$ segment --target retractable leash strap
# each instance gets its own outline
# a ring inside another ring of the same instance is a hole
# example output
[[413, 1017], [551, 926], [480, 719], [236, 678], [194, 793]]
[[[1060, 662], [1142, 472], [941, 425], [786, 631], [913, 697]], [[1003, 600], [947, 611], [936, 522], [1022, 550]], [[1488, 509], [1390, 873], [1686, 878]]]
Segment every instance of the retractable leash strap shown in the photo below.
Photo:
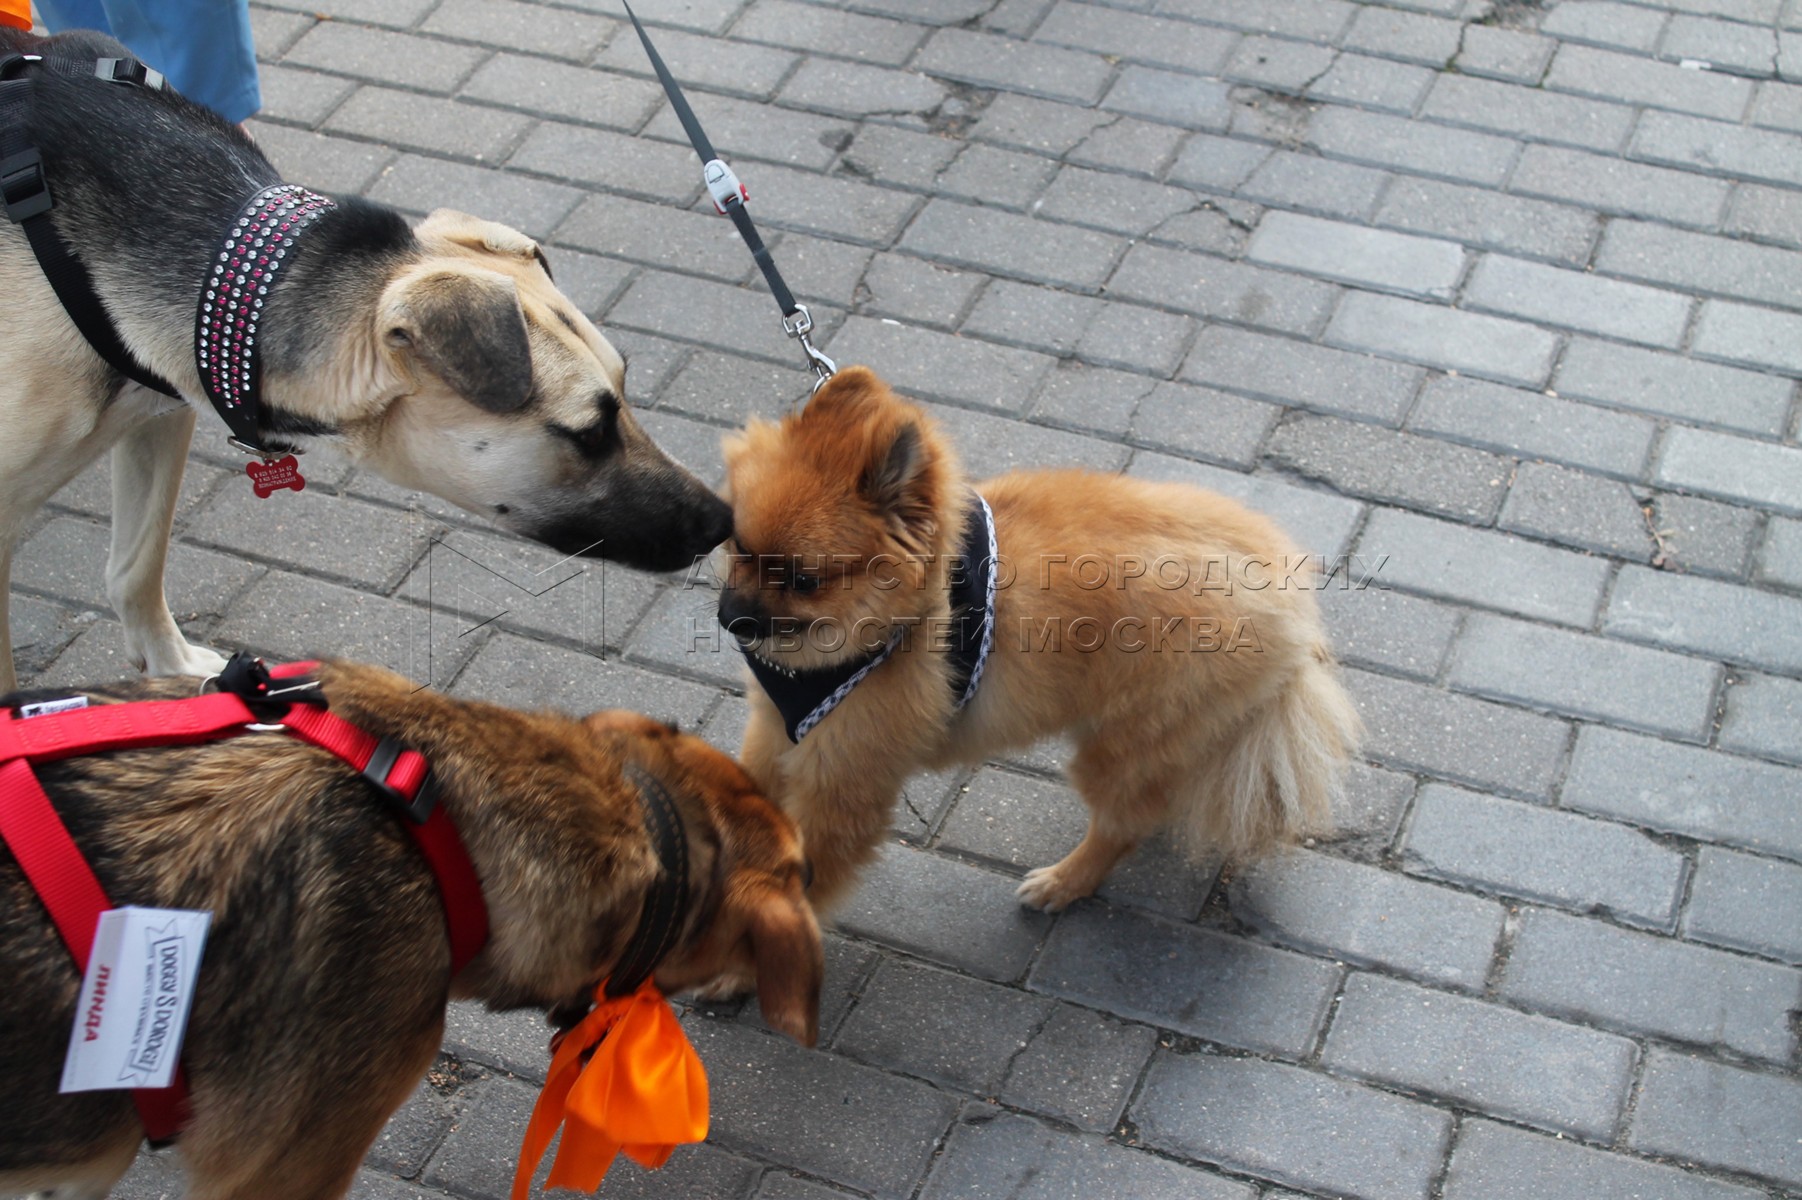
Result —
[[815, 392], [836, 372], [836, 363], [813, 345], [809, 336], [815, 325], [807, 307], [797, 302], [777, 269], [746, 208], [749, 194], [730, 167], [719, 158], [677, 83], [654, 46], [629, 3], [624, 5], [672, 108], [703, 164], [703, 177], [717, 212], [729, 217], [752, 254], [782, 312], [782, 327], [787, 335], [798, 340], [812, 370], [816, 373]]
[[0, 53], [0, 189], [6, 216], [25, 232], [42, 271], [71, 320], [91, 347], [118, 373], [150, 389], [173, 397], [178, 394], [173, 386], [137, 361], [124, 345], [84, 265], [55, 230], [49, 215], [55, 203], [43, 171], [41, 156], [26, 134], [26, 120], [32, 99], [32, 72], [48, 67], [64, 74], [91, 74], [111, 82], [160, 90], [165, 85], [162, 75], [133, 58], [100, 58], [89, 64], [46, 63], [44, 56], [16, 50]]

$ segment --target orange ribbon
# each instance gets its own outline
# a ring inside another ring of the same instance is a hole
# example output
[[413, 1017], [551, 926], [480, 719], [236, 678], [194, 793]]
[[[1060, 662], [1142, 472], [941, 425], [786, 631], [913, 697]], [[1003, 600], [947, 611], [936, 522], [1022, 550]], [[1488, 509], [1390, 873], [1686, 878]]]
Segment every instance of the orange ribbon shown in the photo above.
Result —
[[709, 1123], [708, 1087], [703, 1067], [669, 1003], [648, 980], [629, 996], [609, 1000], [603, 988], [596, 991], [596, 1007], [576, 1026], [553, 1040], [553, 1060], [524, 1137], [511, 1200], [527, 1200], [532, 1176], [560, 1125], [564, 1129], [546, 1185], [595, 1192], [620, 1150], [647, 1168], [660, 1168], [677, 1145], [704, 1141]]
[[0, 25], [8, 25], [29, 31], [33, 27], [30, 13], [29, 0], [0, 0]]

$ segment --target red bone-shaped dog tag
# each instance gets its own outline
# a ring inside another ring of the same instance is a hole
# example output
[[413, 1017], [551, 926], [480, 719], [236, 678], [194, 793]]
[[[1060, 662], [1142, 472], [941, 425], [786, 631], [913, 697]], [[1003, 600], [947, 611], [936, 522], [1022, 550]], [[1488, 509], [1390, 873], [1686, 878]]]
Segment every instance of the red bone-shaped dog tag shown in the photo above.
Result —
[[247, 463], [246, 470], [253, 482], [253, 491], [258, 498], [265, 499], [278, 490], [289, 489], [298, 493], [304, 489], [305, 481], [300, 473], [297, 460], [293, 454], [272, 461]]

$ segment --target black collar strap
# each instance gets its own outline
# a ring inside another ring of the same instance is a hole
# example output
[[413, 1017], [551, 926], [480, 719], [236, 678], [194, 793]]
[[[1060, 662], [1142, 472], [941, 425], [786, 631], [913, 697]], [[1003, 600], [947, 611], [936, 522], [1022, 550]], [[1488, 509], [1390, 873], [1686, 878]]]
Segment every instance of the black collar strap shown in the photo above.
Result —
[[607, 979], [605, 990], [610, 999], [635, 992], [675, 944], [686, 912], [689, 875], [688, 846], [680, 815], [669, 792], [655, 776], [634, 764], [626, 764], [622, 772], [636, 787], [645, 818], [645, 827], [656, 849], [661, 867], [658, 877], [647, 892], [637, 929]]
[[153, 89], [164, 87], [163, 77], [134, 58], [104, 58], [75, 62], [52, 54], [43, 56], [16, 49], [0, 52], [0, 193], [7, 218], [22, 227], [43, 273], [69, 317], [93, 350], [117, 373], [156, 392], [176, 397], [177, 389], [137, 360], [124, 344], [83, 263], [57, 233], [50, 216], [54, 203], [39, 154], [25, 130], [32, 97], [32, 69], [40, 66], [66, 76], [93, 76], [109, 82]]
[[[965, 527], [959, 553], [950, 566], [949, 579], [951, 629], [943, 640], [929, 629], [929, 644], [947, 643], [951, 669], [950, 684], [957, 711], [969, 703], [978, 689], [994, 641], [998, 554], [993, 514], [985, 499], [976, 493]], [[782, 716], [789, 740], [796, 743], [844, 701], [868, 674], [887, 659], [901, 644], [905, 632], [899, 629], [883, 647], [867, 655], [820, 670], [790, 671], [774, 666], [748, 649], [743, 651], [755, 679]]]
[[267, 299], [278, 275], [301, 233], [336, 205], [328, 198], [293, 184], [276, 184], [259, 191], [241, 211], [229, 233], [197, 300], [194, 354], [202, 386], [210, 403], [230, 428], [239, 447], [267, 458], [288, 449], [265, 445], [259, 423], [260, 361], [257, 349], [257, 334]]

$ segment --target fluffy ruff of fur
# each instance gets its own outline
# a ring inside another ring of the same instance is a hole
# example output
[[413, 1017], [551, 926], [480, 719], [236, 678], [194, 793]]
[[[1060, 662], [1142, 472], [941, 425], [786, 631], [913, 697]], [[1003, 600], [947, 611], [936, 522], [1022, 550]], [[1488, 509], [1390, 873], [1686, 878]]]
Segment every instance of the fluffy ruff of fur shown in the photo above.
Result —
[[[810, 1045], [815, 1039], [823, 962], [817, 925], [803, 894], [804, 865], [796, 831], [729, 756], [636, 713], [605, 712], [581, 719], [450, 699], [376, 668], [327, 662], [320, 673], [331, 710], [376, 736], [390, 736], [426, 754], [482, 885], [490, 922], [489, 943], [453, 980], [444, 917], [432, 869], [371, 785], [340, 759], [289, 736], [268, 732], [195, 745], [96, 754], [38, 766], [40, 780], [114, 903], [208, 910], [213, 915], [183, 1053], [194, 1114], [178, 1141], [191, 1200], [334, 1200], [345, 1193], [371, 1143], [427, 1070], [442, 1040], [447, 998], [579, 1013], [629, 942], [660, 866], [635, 789], [621, 774], [627, 762], [660, 779], [674, 800], [686, 834], [691, 865], [686, 917], [654, 977], [665, 992], [748, 970], [768, 1024]], [[0, 848], [0, 1106], [0, 1195], [53, 1187], [58, 1197], [103, 1197], [135, 1157], [143, 1133], [125, 1091], [57, 1093], [81, 975], [12, 856]], [[139, 681], [87, 692], [94, 702], [194, 695], [195, 679]]]
[[[931, 630], [950, 615], [945, 579], [972, 499], [953, 450], [922, 410], [897, 398], [871, 371], [842, 370], [798, 413], [727, 438], [726, 456], [736, 532], [720, 608], [750, 651], [787, 668], [821, 668], [882, 643], [899, 623], [912, 625], [907, 641], [799, 744], [789, 742], [777, 709], [753, 682], [741, 760], [753, 777], [798, 823], [815, 874], [810, 896], [822, 908], [842, 897], [885, 838], [901, 787], [914, 772], [983, 759], [1061, 733], [1077, 742], [1069, 773], [1091, 814], [1086, 838], [1062, 861], [1030, 871], [1018, 891], [1024, 903], [1053, 912], [1095, 891], [1115, 864], [1149, 834], [1170, 828], [1191, 852], [1251, 858], [1326, 824], [1361, 725], [1338, 676], [1313, 597], [1318, 571], [1272, 522], [1228, 498], [1191, 487], [1074, 470], [1014, 472], [976, 485], [993, 510], [1002, 565], [993, 651], [979, 690], [964, 711], [955, 712], [946, 654], [931, 648]], [[833, 629], [858, 631], [833, 651]]]

